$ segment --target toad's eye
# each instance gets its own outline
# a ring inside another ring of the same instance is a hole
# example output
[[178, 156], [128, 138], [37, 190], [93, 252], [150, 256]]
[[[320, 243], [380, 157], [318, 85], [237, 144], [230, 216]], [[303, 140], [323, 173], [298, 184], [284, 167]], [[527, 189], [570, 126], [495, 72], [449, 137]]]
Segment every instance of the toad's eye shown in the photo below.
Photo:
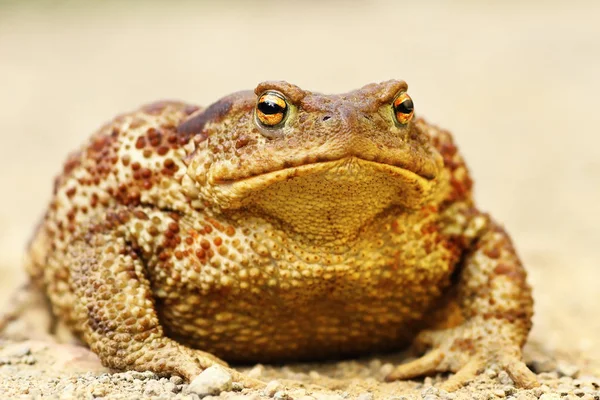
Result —
[[396, 121], [400, 124], [404, 125], [408, 123], [411, 119], [414, 112], [414, 108], [413, 101], [407, 93], [401, 92], [395, 99], [393, 103], [393, 110]]
[[259, 96], [256, 108], [256, 116], [258, 121], [265, 127], [275, 127], [283, 122], [288, 112], [288, 104], [283, 94], [275, 91], [268, 91]]

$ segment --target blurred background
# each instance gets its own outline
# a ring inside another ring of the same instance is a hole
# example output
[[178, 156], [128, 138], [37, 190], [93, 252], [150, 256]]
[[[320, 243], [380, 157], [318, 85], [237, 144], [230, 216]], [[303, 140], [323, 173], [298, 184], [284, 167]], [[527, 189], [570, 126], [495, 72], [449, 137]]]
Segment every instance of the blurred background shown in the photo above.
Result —
[[507, 226], [529, 270], [537, 304], [531, 346], [569, 359], [600, 372], [600, 116], [598, 98], [600, 91], [600, 1], [430, 1], [426, 2], [376, 1], [139, 1], [4, 1], [0, 1], [0, 303], [23, 277], [19, 269], [24, 246], [49, 199], [53, 179], [66, 156], [103, 123], [117, 114], [157, 99], [179, 99], [205, 105], [232, 91], [254, 88], [261, 80], [284, 79], [316, 92], [343, 92], [371, 82], [395, 78], [407, 80], [418, 114], [452, 131], [473, 172], [478, 204]]

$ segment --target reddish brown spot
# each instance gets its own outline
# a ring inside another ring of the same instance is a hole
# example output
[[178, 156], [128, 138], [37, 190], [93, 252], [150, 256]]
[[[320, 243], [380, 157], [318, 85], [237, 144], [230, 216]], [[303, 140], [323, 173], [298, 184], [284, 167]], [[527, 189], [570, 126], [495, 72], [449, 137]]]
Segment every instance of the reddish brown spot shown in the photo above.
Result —
[[199, 249], [197, 250], [196, 251], [196, 256], [201, 259], [206, 257], [206, 253], [204, 249]]
[[474, 352], [475, 351], [475, 347], [474, 343], [472, 339], [464, 338], [458, 338], [456, 339], [455, 339], [451, 348], [453, 350], [459, 350], [460, 352], [464, 352], [468, 354], [470, 354]]
[[150, 158], [152, 155], [152, 150], [147, 148], [143, 151], [143, 156], [146, 158]]
[[154, 147], [158, 147], [160, 145], [162, 137], [162, 133], [158, 130], [157, 129], [152, 127], [147, 130], [147, 134], [150, 145]]
[[215, 228], [220, 231], [224, 231], [224, 227], [221, 223], [216, 220], [211, 218], [207, 218], [207, 221], [213, 225], [214, 227]]
[[400, 225], [398, 221], [397, 220], [393, 220], [391, 225], [392, 231], [397, 234], [399, 234], [403, 233], [403, 230]]
[[424, 235], [428, 235], [433, 233], [437, 231], [438, 229], [436, 225], [436, 224], [431, 223], [433, 224], [426, 224], [421, 227], [421, 233]]
[[500, 275], [507, 275], [511, 274], [514, 270], [514, 268], [508, 265], [504, 264], [498, 264], [494, 270], [494, 273]]
[[67, 197], [72, 198], [75, 194], [77, 189], [75, 188], [77, 187], [74, 187], [70, 188], [65, 192], [67, 196]]
[[235, 228], [232, 226], [228, 226], [225, 231], [226, 234], [231, 237], [232, 236], [234, 236], [235, 232]]
[[221, 237], [217, 237], [219, 236], [215, 237], [213, 241], [216, 246], [220, 246], [222, 244], [222, 240]]
[[168, 260], [170, 258], [170, 254], [166, 251], [161, 251], [158, 255], [158, 259], [163, 262]]
[[100, 152], [102, 151], [110, 144], [111, 140], [109, 137], [105, 136], [101, 136], [94, 139], [91, 146], [91, 150], [95, 151], [96, 152]]
[[512, 280], [521, 281], [525, 280], [525, 275], [523, 270], [514, 266], [509, 265], [500, 263], [494, 268], [494, 273], [498, 275], [502, 275], [506, 276]]
[[177, 135], [175, 134], [170, 134], [167, 138], [167, 142], [171, 144], [176, 144], [178, 139]]
[[63, 174], [66, 175], [70, 174], [72, 170], [80, 165], [80, 161], [81, 153], [79, 152], [74, 152], [76, 153], [71, 153], [68, 157], [68, 158], [64, 165], [63, 170]]
[[235, 148], [238, 149], [239, 149], [246, 146], [250, 141], [250, 139], [248, 136], [244, 135], [242, 135], [235, 143]]
[[146, 145], [146, 141], [145, 137], [141, 137], [140, 135], [137, 140], [135, 146], [138, 149], [143, 149]]
[[168, 226], [169, 231], [176, 233], [178, 233], [180, 229], [178, 224], [174, 222], [170, 222]]
[[140, 210], [137, 210], [133, 212], [133, 215], [137, 218], [141, 220], [149, 220], [149, 218], [147, 214]]
[[168, 153], [169, 149], [170, 151], [169, 147], [165, 146], [160, 146], [157, 150], [157, 154], [163, 156]]
[[141, 167], [140, 163], [136, 161], [137, 162], [134, 162], [131, 166], [132, 170], [134, 170], [135, 171], [140, 169]]
[[493, 248], [489, 248], [485, 250], [484, 249], [484, 254], [490, 258], [495, 259], [499, 258], [500, 256], [500, 252], [498, 248], [494, 247]]
[[148, 179], [152, 176], [152, 172], [151, 170], [147, 168], [144, 168], [140, 170], [140, 174], [143, 179]]
[[209, 241], [205, 239], [202, 239], [200, 243], [201, 246], [204, 250], [208, 250], [210, 247], [211, 246]]

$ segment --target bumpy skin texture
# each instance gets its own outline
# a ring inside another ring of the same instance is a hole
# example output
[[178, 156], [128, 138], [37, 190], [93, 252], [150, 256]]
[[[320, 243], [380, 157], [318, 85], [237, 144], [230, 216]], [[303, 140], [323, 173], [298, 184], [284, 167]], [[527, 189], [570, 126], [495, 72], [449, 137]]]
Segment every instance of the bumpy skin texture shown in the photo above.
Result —
[[[257, 362], [334, 358], [403, 348], [410, 344], [428, 353], [423, 357], [398, 367], [387, 379], [404, 379], [441, 371], [457, 372], [444, 386], [454, 390], [493, 363], [507, 370], [520, 386], [535, 386], [536, 378], [521, 361], [521, 350], [531, 325], [532, 299], [522, 266], [506, 232], [472, 204], [471, 179], [449, 133], [416, 118], [403, 125], [395, 120], [392, 104], [397, 94], [407, 92], [405, 82], [387, 81], [341, 95], [320, 95], [283, 82], [262, 82], [254, 92], [239, 92], [224, 98], [205, 109], [176, 102], [159, 102], [120, 116], [99, 130], [81, 150], [71, 155], [56, 182], [52, 202], [31, 243], [27, 266], [33, 281], [45, 289], [55, 313], [99, 355], [105, 365], [117, 369], [148, 370], [192, 378], [208, 366], [222, 361]], [[256, 115], [257, 96], [269, 90], [279, 91], [288, 101], [287, 119], [273, 129], [262, 126]], [[247, 384], [255, 384], [237, 373]]]

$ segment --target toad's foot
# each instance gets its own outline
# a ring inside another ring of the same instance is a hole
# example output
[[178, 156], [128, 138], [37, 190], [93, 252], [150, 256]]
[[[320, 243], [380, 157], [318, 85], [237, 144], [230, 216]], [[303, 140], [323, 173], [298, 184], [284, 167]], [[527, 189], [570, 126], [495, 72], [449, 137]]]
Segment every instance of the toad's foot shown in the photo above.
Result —
[[[210, 367], [216, 365], [220, 366], [231, 375], [233, 381], [240, 382], [245, 388], [261, 388], [265, 386], [265, 382], [252, 378], [229, 367], [226, 362], [210, 354], [199, 350], [191, 349], [176, 342], [168, 338], [160, 337], [150, 343], [146, 343], [142, 350], [142, 355], [138, 357], [138, 354], [132, 353], [128, 359], [124, 360], [127, 364], [126, 368], [141, 370], [150, 370], [161, 374], [165, 374], [169, 375], [174, 374], [182, 377], [189, 382], [193, 381], [201, 372]], [[108, 364], [114, 368], [124, 369], [119, 363], [114, 361]]]
[[485, 322], [480, 325], [472, 323], [454, 328], [438, 331], [426, 331], [420, 334], [415, 341], [415, 347], [432, 349], [427, 353], [418, 359], [396, 367], [386, 378], [387, 381], [407, 379], [439, 372], [455, 372], [440, 388], [449, 391], [454, 391], [467, 384], [486, 369], [495, 367], [506, 371], [518, 387], [531, 388], [539, 386], [536, 375], [530, 371], [522, 360], [520, 347], [508, 339], [511, 335], [504, 335], [502, 331], [511, 329], [507, 322], [495, 321]]

